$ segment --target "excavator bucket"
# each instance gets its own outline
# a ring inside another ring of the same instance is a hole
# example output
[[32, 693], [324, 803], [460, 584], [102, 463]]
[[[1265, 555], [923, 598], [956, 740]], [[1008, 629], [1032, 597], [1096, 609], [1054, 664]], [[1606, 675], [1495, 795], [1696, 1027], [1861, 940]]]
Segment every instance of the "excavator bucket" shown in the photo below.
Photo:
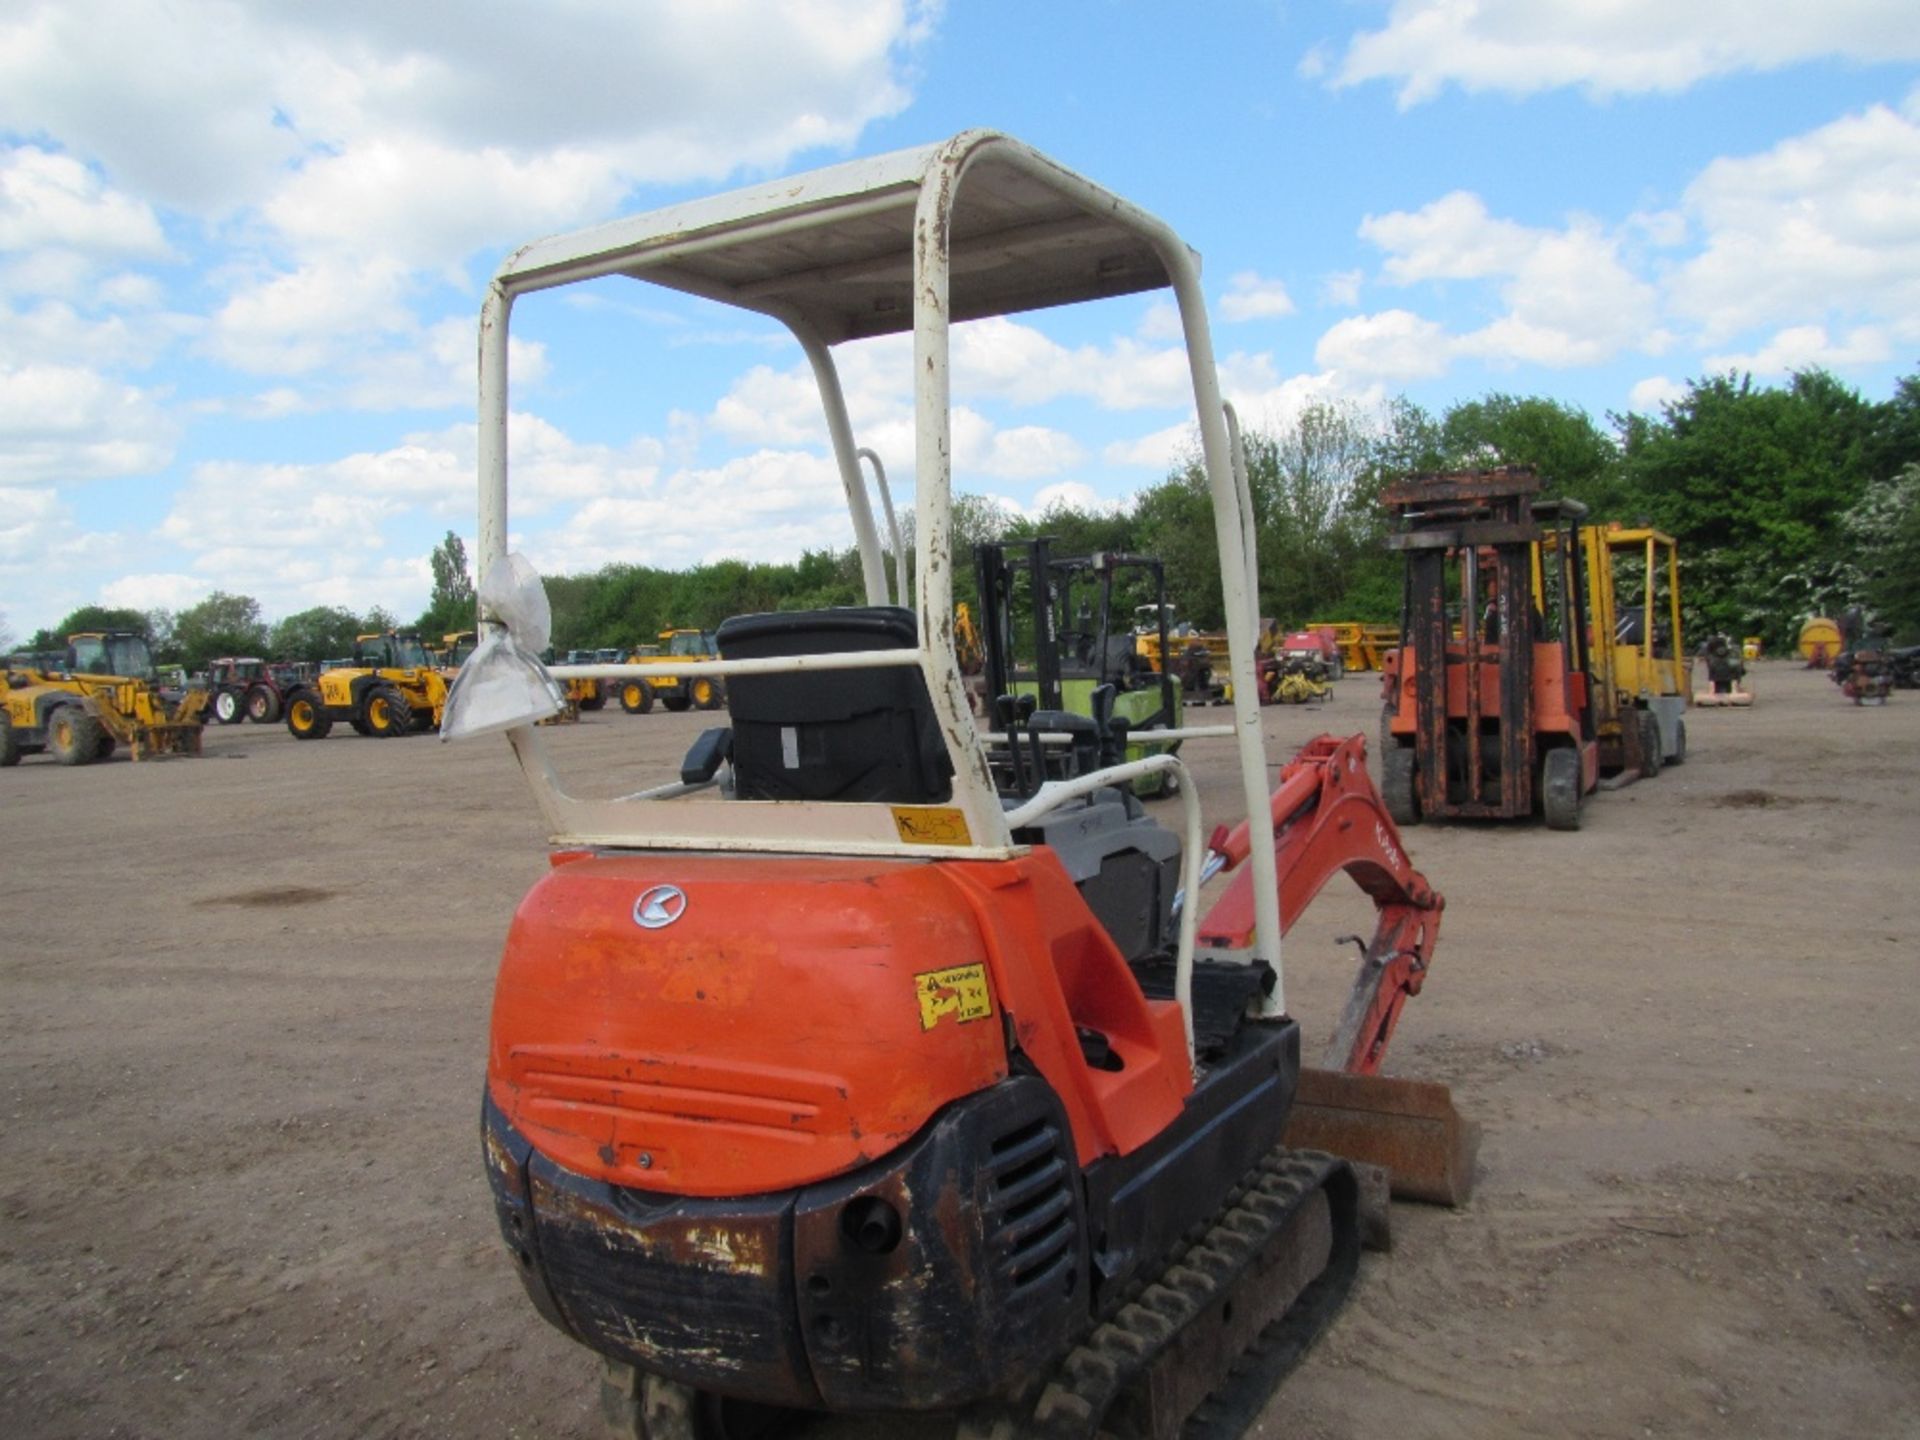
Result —
[[[1283, 772], [1270, 804], [1281, 887], [1283, 931], [1288, 930], [1323, 885], [1337, 872], [1346, 871], [1376, 903], [1378, 921], [1325, 1055], [1326, 1069], [1302, 1068], [1287, 1138], [1290, 1145], [1319, 1149], [1388, 1171], [1393, 1196], [1457, 1206], [1469, 1192], [1478, 1139], [1477, 1128], [1460, 1119], [1445, 1085], [1384, 1077], [1378, 1073], [1406, 1000], [1420, 991], [1430, 965], [1444, 902], [1408, 860], [1399, 835], [1366, 771], [1364, 737], [1320, 737], [1309, 743]], [[1201, 942], [1221, 949], [1245, 945], [1251, 938], [1251, 876], [1241, 868], [1200, 924]], [[1223, 867], [1234, 870], [1250, 852], [1246, 822], [1210, 845]]]
[[1286, 1139], [1287, 1145], [1326, 1151], [1387, 1170], [1393, 1197], [1455, 1207], [1469, 1196], [1480, 1136], [1479, 1127], [1457, 1114], [1448, 1087], [1440, 1083], [1302, 1067]]
[[198, 756], [202, 754], [203, 725], [197, 724], [162, 723], [135, 727], [131, 749], [134, 761], [175, 756]]

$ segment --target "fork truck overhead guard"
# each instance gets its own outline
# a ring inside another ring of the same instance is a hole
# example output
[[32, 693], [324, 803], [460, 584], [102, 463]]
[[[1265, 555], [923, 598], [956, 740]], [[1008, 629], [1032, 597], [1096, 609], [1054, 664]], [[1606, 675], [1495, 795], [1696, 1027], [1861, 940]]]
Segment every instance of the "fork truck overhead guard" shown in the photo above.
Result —
[[[483, 1115], [483, 1152], [503, 1235], [531, 1299], [546, 1319], [607, 1358], [607, 1412], [627, 1433], [657, 1440], [779, 1432], [778, 1411], [949, 1415], [961, 1434], [1036, 1437], [1235, 1435], [1344, 1296], [1357, 1267], [1356, 1174], [1345, 1158], [1286, 1147], [1303, 1046], [1283, 988], [1282, 935], [1326, 880], [1345, 870], [1376, 903], [1380, 919], [1334, 1042], [1332, 1105], [1357, 1114], [1338, 1082], [1372, 1080], [1397, 1019], [1430, 963], [1443, 902], [1409, 862], [1366, 772], [1361, 739], [1313, 741], [1269, 795], [1253, 666], [1257, 621], [1247, 495], [1218, 388], [1196, 257], [1165, 224], [1009, 138], [973, 130], [935, 146], [868, 159], [526, 245], [498, 271], [481, 315], [480, 584], [507, 551], [508, 313], [529, 292], [616, 274], [755, 310], [787, 325], [815, 372], [863, 569], [865, 606], [728, 619], [704, 672], [725, 683], [729, 725], [702, 734], [676, 776], [623, 799], [571, 794], [547, 734], [524, 724], [507, 731], [549, 827], [554, 863], [514, 914], [496, 987]], [[1168, 287], [1179, 304], [1214, 510], [1235, 684], [1230, 722], [1175, 734], [1232, 741], [1243, 824], [1205, 839], [1198, 793], [1177, 754], [1124, 761], [1119, 736], [1096, 736], [1110, 763], [1021, 797], [997, 794], [953, 650], [949, 327], [958, 322]], [[917, 547], [911, 609], [891, 594], [831, 347], [851, 339], [912, 334]], [[1177, 831], [1149, 816], [1128, 784], [1162, 770], [1179, 776]], [[1400, 1105], [1389, 1126], [1445, 1128], [1454, 1117]], [[609, 665], [555, 667], [555, 676], [632, 674]], [[1217, 901], [1203, 905], [1202, 882], [1225, 870]]]

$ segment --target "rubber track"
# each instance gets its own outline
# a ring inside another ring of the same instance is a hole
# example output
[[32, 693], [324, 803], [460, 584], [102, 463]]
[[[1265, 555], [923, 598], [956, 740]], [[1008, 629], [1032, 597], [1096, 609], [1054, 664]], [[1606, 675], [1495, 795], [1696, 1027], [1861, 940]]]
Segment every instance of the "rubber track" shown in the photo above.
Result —
[[[1063, 1358], [1018, 1434], [1022, 1440], [1096, 1440], [1108, 1411], [1129, 1385], [1146, 1373], [1175, 1336], [1221, 1294], [1231, 1291], [1300, 1204], [1347, 1168], [1346, 1162], [1327, 1153], [1279, 1148], [1263, 1159], [1232, 1194], [1214, 1223], [1191, 1234], [1156, 1278], [1140, 1286], [1124, 1306]], [[1237, 1360], [1229, 1378], [1183, 1421], [1180, 1440], [1237, 1440], [1250, 1426], [1280, 1380], [1293, 1368], [1347, 1297], [1359, 1262], [1354, 1223], [1333, 1205], [1333, 1246], [1327, 1266]]]

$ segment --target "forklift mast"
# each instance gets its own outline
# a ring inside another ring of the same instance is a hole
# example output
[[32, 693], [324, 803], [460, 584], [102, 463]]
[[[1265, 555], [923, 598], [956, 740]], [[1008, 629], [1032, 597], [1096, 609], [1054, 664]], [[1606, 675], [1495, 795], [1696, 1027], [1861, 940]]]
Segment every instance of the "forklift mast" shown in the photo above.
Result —
[[1524, 466], [1411, 476], [1383, 491], [1382, 502], [1400, 523], [1386, 544], [1407, 557], [1396, 733], [1411, 719], [1418, 804], [1423, 814], [1489, 818], [1524, 816], [1532, 812], [1543, 735], [1561, 735], [1578, 746], [1593, 740], [1593, 717], [1585, 686], [1590, 673], [1585, 556], [1573, 538], [1586, 507], [1570, 498], [1542, 499], [1538, 472]]

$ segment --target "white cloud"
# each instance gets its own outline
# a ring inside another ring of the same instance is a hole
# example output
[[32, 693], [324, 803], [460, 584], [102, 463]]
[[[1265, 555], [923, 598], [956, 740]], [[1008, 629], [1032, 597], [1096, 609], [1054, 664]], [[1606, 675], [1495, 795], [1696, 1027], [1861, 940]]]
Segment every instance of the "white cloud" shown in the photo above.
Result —
[[1321, 278], [1320, 299], [1323, 304], [1346, 308], [1357, 305], [1364, 277], [1364, 271], [1357, 269], [1328, 273]]
[[1678, 401], [1688, 393], [1689, 386], [1663, 375], [1656, 375], [1637, 382], [1628, 393], [1630, 410], [1643, 414], [1656, 414], [1667, 404]]
[[1193, 422], [1189, 421], [1153, 432], [1130, 441], [1114, 442], [1103, 448], [1102, 457], [1109, 464], [1150, 469], [1165, 473], [1199, 447], [1198, 431]]
[[[1527, 363], [1556, 368], [1601, 363], [1626, 348], [1658, 353], [1671, 339], [1659, 325], [1659, 292], [1631, 272], [1621, 255], [1621, 241], [1590, 218], [1574, 216], [1562, 230], [1531, 227], [1491, 216], [1478, 196], [1458, 190], [1418, 210], [1365, 217], [1359, 232], [1386, 252], [1383, 273], [1389, 282], [1404, 286], [1427, 281], [1496, 280], [1507, 312], [1483, 327], [1450, 342], [1454, 353], [1479, 357], [1496, 364]], [[1437, 352], [1427, 349], [1419, 363], [1429, 368], [1406, 370], [1413, 357], [1398, 361], [1398, 369], [1375, 369], [1372, 373], [1401, 378], [1443, 373], [1431, 367]], [[1357, 327], [1338, 343], [1361, 337], [1376, 345], [1383, 338], [1379, 325]]]
[[1029, 479], [1055, 474], [1080, 464], [1084, 458], [1084, 448], [1071, 436], [1061, 431], [1038, 426], [1024, 426], [996, 431], [991, 438], [990, 447], [984, 457], [970, 458], [956, 451], [956, 465], [962, 468], [976, 468], [987, 474], [1008, 479]]
[[61, 482], [149, 472], [168, 464], [176, 437], [175, 426], [146, 391], [111, 380], [85, 367], [44, 364], [0, 366], [0, 482]]
[[95, 600], [96, 577], [105, 570], [121, 567], [131, 558], [131, 548], [122, 534], [84, 530], [76, 521], [71, 508], [54, 488], [0, 486], [0, 612], [22, 638], [40, 625], [50, 625], [80, 605]]
[[1220, 301], [1220, 310], [1224, 319], [1230, 322], [1241, 322], [1255, 319], [1283, 317], [1295, 313], [1295, 304], [1281, 281], [1263, 277], [1252, 271], [1243, 271], [1232, 276], [1227, 291]]
[[516, 540], [544, 574], [577, 573], [618, 561], [679, 568], [724, 555], [750, 553], [755, 559], [792, 560], [806, 549], [843, 548], [852, 542], [838, 471], [827, 457], [804, 451], [763, 449], [716, 466], [692, 468], [661, 476], [642, 493], [603, 496], [579, 506], [560, 525], [520, 534]]
[[1523, 95], [1574, 85], [1595, 96], [1679, 92], [1714, 75], [1777, 69], [1815, 59], [1838, 58], [1869, 65], [1920, 59], [1920, 34], [1909, 0], [1830, 0], [1825, 5], [1754, 4], [1749, 0], [1561, 0], [1550, 7], [1533, 0], [1396, 0], [1384, 28], [1355, 36], [1332, 76], [1331, 84], [1344, 87], [1378, 79], [1396, 83], [1402, 108], [1431, 99], [1450, 83], [1467, 90]]
[[157, 219], [148, 205], [106, 186], [99, 177], [74, 158], [31, 146], [0, 150], [0, 251], [65, 250], [98, 257], [163, 257], [170, 253]]
[[1337, 322], [1319, 339], [1314, 356], [1319, 366], [1353, 376], [1393, 380], [1427, 379], [1444, 373], [1451, 360], [1451, 344], [1442, 326], [1400, 308], [1372, 314], [1352, 317]]
[[66, 365], [92, 368], [145, 367], [159, 359], [171, 344], [194, 333], [198, 323], [186, 316], [159, 312], [83, 313], [65, 301], [48, 299], [26, 309], [12, 310], [0, 302], [0, 365]]
[[1042, 515], [1053, 509], [1068, 509], [1085, 513], [1102, 513], [1116, 511], [1125, 501], [1102, 496], [1091, 486], [1082, 481], [1063, 481], [1044, 487], [1036, 493], [1028, 510], [1031, 514]]
[[1359, 227], [1360, 235], [1388, 254], [1382, 269], [1389, 282], [1405, 285], [1427, 280], [1480, 279], [1513, 273], [1540, 237], [1517, 223], [1492, 218], [1478, 195], [1456, 190], [1418, 210], [1366, 216]]
[[[908, 102], [904, 65], [939, 9], [913, 0], [818, 0], [778, 7], [584, 1], [559, 16], [505, 0], [474, 0], [452, 24], [441, 8], [343, 0], [319, 10], [194, 0], [149, 10], [104, 0], [28, 0], [0, 23], [0, 129], [51, 134], [139, 192], [193, 214], [218, 215], [258, 203], [289, 177], [283, 215], [298, 236], [312, 222], [323, 239], [335, 228], [325, 211], [302, 202], [306, 165], [318, 163], [313, 188], [325, 193], [347, 173], [374, 183], [354, 210], [405, 238], [436, 209], [488, 174], [510, 173], [484, 165], [436, 184], [436, 172], [457, 151], [473, 162], [494, 154], [524, 168], [544, 159], [602, 171], [609, 185], [719, 178], [739, 168], [776, 169], [801, 149], [848, 145], [871, 120], [896, 113]], [[512, 213], [516, 200], [501, 193], [496, 213]]]
[[210, 353], [225, 364], [250, 373], [300, 375], [323, 367], [351, 345], [377, 342], [409, 330], [415, 320], [404, 304], [408, 275], [397, 262], [370, 257], [358, 263], [343, 258], [310, 264], [239, 287], [213, 318], [205, 343]]
[[207, 580], [193, 575], [171, 572], [125, 575], [105, 585], [100, 592], [100, 603], [107, 606], [132, 608], [145, 611], [162, 608], [177, 610], [196, 604], [210, 594], [212, 588]]
[[1758, 352], [1711, 355], [1703, 363], [1708, 372], [1744, 371], [1763, 376], [1780, 376], [1815, 367], [1838, 369], [1880, 363], [1892, 358], [1893, 350], [1884, 331], [1874, 327], [1855, 328], [1839, 341], [1830, 341], [1826, 327], [1820, 325], [1803, 325], [1780, 330]]
[[1138, 338], [1152, 342], [1171, 342], [1184, 345], [1184, 331], [1178, 307], [1171, 300], [1159, 299], [1151, 303], [1136, 331]]
[[1699, 254], [1678, 268], [1669, 285], [1669, 302], [1677, 313], [1700, 322], [1707, 343], [1718, 343], [1755, 326], [1812, 323], [1833, 318], [1885, 319], [1903, 342], [1920, 339], [1920, 183], [1920, 99], [1910, 97], [1902, 113], [1879, 105], [1785, 141], [1761, 154], [1715, 160], [1688, 187], [1684, 204], [1705, 242]]

